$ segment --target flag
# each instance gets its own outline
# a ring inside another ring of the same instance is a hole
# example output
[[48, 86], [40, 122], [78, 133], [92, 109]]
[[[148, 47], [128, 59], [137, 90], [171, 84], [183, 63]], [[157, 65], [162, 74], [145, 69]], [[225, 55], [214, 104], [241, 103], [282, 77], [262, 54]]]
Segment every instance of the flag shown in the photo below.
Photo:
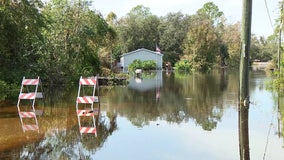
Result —
[[156, 52], [160, 52], [161, 54], [161, 52], [160, 48], [156, 45]]

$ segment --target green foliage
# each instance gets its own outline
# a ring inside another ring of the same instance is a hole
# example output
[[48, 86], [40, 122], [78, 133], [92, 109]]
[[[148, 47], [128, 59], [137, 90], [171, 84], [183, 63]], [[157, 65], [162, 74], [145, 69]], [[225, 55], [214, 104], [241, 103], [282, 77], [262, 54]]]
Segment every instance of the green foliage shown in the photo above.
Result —
[[252, 35], [251, 42], [250, 54], [251, 60], [258, 60], [264, 62], [265, 62], [269, 61], [273, 59], [273, 56], [276, 56], [278, 46], [277, 45], [277, 44], [276, 38], [271, 39], [267, 39], [267, 40], [263, 37], [258, 38], [254, 35]]
[[135, 17], [144, 19], [145, 18], [148, 16], [152, 15], [151, 11], [150, 13], [150, 8], [146, 7], [145, 7], [142, 5], [137, 5], [136, 7], [132, 8], [130, 12], [128, 14], [129, 16], [133, 16]]
[[42, 2], [35, 0], [26, 1], [28, 0], [20, 0], [18, 1], [0, 1], [0, 17], [1, 21], [0, 26], [0, 64], [1, 68], [0, 75], [1, 79], [6, 82], [13, 83], [17, 83], [20, 78], [23, 74], [27, 76], [31, 75], [35, 75], [34, 70], [36, 69], [36, 65], [32, 64], [38, 59], [38, 55], [35, 54], [40, 48], [43, 43], [43, 38], [41, 34], [41, 30], [45, 25], [45, 20], [39, 11], [42, 7]]
[[229, 58], [228, 47], [224, 44], [223, 43], [220, 47], [220, 58], [219, 62], [220, 60], [220, 65], [223, 66], [227, 65], [226, 64], [225, 60], [226, 62], [226, 58], [227, 60]]
[[0, 59], [1, 69], [0, 74], [1, 80], [11, 83], [19, 83], [22, 76], [31, 77], [40, 76], [45, 83], [57, 84], [68, 83], [74, 80], [77, 80], [80, 75], [87, 76], [95, 75], [100, 72], [101, 63], [99, 50], [111, 43], [116, 39], [116, 33], [107, 23], [100, 14], [94, 12], [89, 9], [90, 3], [85, 0], [78, 0], [74, 1], [66, 0], [62, 1], [58, 0], [53, 0], [48, 2], [43, 6], [41, 2], [36, 0], [27, 1], [22, 0], [20, 1], [0, 1], [0, 16], [1, 20], [0, 29]]
[[135, 71], [137, 69], [149, 70], [153, 70], [156, 69], [156, 62], [154, 60], [150, 60], [142, 61], [137, 59], [133, 61], [129, 66], [129, 71]]
[[276, 90], [278, 93], [278, 94], [283, 96], [284, 94], [284, 75], [283, 71], [284, 67], [284, 58], [283, 56], [280, 62], [280, 67], [282, 71], [281, 73], [279, 70], [278, 70], [274, 72], [274, 75], [277, 77], [273, 79], [272, 84], [272, 88]]
[[184, 52], [189, 58], [189, 60], [192, 64], [192, 68], [197, 71], [206, 72], [210, 71], [212, 68], [214, 63], [216, 63], [216, 58], [219, 54], [220, 49], [219, 48], [218, 38], [217, 33], [212, 21], [211, 20], [201, 16], [201, 17], [197, 15], [194, 19], [193, 23], [190, 28], [188, 34], [187, 32], [187, 37], [184, 44]]
[[241, 37], [240, 33], [241, 24], [238, 22], [234, 24], [229, 24], [224, 27], [224, 30], [221, 37], [224, 44], [227, 49], [228, 55], [229, 59], [228, 57], [227, 65], [231, 67], [238, 67], [240, 63], [240, 47], [241, 41], [240, 37]]
[[205, 3], [202, 8], [197, 11], [197, 14], [207, 16], [207, 18], [218, 23], [219, 19], [225, 14], [221, 11], [220, 12], [218, 6], [217, 6], [212, 2], [207, 2], [209, 3]]
[[[253, 38], [257, 42], [253, 45], [255, 45], [257, 49], [256, 53], [258, 52], [262, 52], [261, 54], [257, 55], [258, 54], [253, 53], [252, 58], [256, 58], [254, 59], [261, 58], [256, 56], [261, 56], [264, 60], [266, 56], [267, 57], [272, 58], [272, 61], [275, 66], [273, 67], [278, 69], [274, 72], [275, 77], [272, 82], [270, 86], [273, 89], [279, 94], [277, 95], [283, 96], [284, 94], [284, 72], [283, 74], [284, 66], [284, 57], [282, 56], [281, 55], [280, 64], [280, 68], [276, 67], [278, 63], [278, 55], [277, 53], [281, 53], [279, 54], [283, 55], [283, 46], [278, 46], [279, 35], [279, 31], [281, 34], [281, 30], [283, 30], [283, 26], [278, 23], [279, 24], [275, 27], [275, 31], [274, 35], [269, 36], [266, 40], [262, 37], [259, 39]], [[278, 17], [279, 17], [276, 21], [280, 22], [283, 21], [284, 13], [282, 8], [281, 7], [281, 12]], [[282, 4], [278, 6], [282, 7]], [[270, 54], [268, 53], [273, 53], [275, 54]], [[279, 52], [278, 51], [279, 48]]]
[[142, 64], [142, 69], [147, 70], [152, 70], [156, 69], [156, 62], [153, 60], [146, 60], [148, 61], [143, 61]]
[[[188, 68], [200, 71], [210, 71], [213, 65], [227, 63], [232, 66], [239, 66], [240, 40], [240, 23], [232, 24], [225, 24], [223, 20], [223, 14], [214, 3], [211, 2], [204, 4], [203, 8], [199, 9], [196, 14], [191, 16], [185, 15], [180, 12], [174, 13], [170, 13], [163, 17], [157, 17], [150, 12], [150, 8], [139, 5], [135, 7], [124, 17], [117, 20], [116, 14], [112, 12], [104, 19], [100, 13], [90, 9], [91, 3], [86, 0], [51, 0], [46, 2], [44, 6], [40, 0], [19, 0], [17, 1], [0, 1], [0, 80], [9, 85], [19, 85], [21, 79], [24, 75], [29, 78], [39, 76], [45, 83], [60, 84], [77, 81], [79, 76], [91, 76], [102, 72], [101, 68], [111, 68], [119, 59], [121, 54], [130, 51], [140, 48], [146, 48], [152, 50], [158, 45], [162, 49], [164, 62], [169, 62], [174, 65], [178, 60], [176, 67], [182, 69]], [[253, 39], [252, 46], [251, 58], [266, 61], [276, 57], [275, 37], [266, 39], [262, 37], [259, 39]], [[142, 68], [145, 70], [155, 69], [156, 66], [154, 62], [144, 62], [140, 64], [138, 62], [132, 68]], [[188, 60], [190, 65], [183, 64], [183, 60]]]
[[182, 45], [186, 37], [186, 35], [188, 31], [188, 27], [190, 23], [190, 17], [186, 15], [184, 15], [180, 12], [176, 12], [178, 13], [170, 13], [163, 17], [161, 17], [161, 24], [160, 24], [158, 29], [159, 33], [159, 48], [160, 46], [163, 50], [163, 54], [164, 54], [163, 60], [167, 62], [171, 62], [171, 64], [175, 64], [179, 59], [179, 56], [183, 55], [183, 50]]
[[7, 95], [8, 86], [7, 83], [1, 80], [0, 81], [0, 101], [5, 99]]
[[67, 83], [70, 81], [75, 80], [81, 75], [88, 76], [97, 75], [100, 71], [100, 61], [98, 52], [100, 48], [106, 46], [107, 41], [108, 38], [113, 39], [114, 32], [108, 25], [101, 15], [91, 11], [89, 8], [89, 4], [81, 1], [58, 1], [54, 0], [46, 6], [42, 13], [48, 18], [50, 23], [47, 26], [43, 31], [46, 42], [39, 53], [41, 56], [39, 63], [41, 69], [44, 76], [45, 80], [51, 83]]
[[224, 65], [225, 61], [228, 57], [228, 52], [226, 44], [222, 41], [221, 36], [222, 38], [222, 32], [224, 27], [223, 22], [220, 21], [223, 14], [214, 3], [211, 2], [204, 4], [203, 8], [199, 9], [196, 14], [191, 17], [191, 23], [188, 31], [187, 36], [183, 44], [184, 49], [183, 51], [185, 55], [181, 59], [186, 59], [190, 61], [193, 69], [197, 71], [206, 72], [210, 71], [213, 67], [213, 66], [219, 62], [219, 64]]
[[158, 30], [158, 28], [160, 21], [158, 17], [151, 14], [149, 8], [144, 7], [140, 5], [135, 7], [128, 13], [126, 17], [121, 18], [118, 22], [117, 28], [119, 39], [119, 43], [121, 47], [121, 52], [127, 52], [135, 50], [140, 48], [153, 49], [154, 49], [156, 44], [157, 44], [159, 35]]
[[178, 71], [187, 71], [187, 72], [191, 71], [192, 67], [189, 61], [187, 60], [182, 60], [178, 61], [175, 65], [175, 69]]
[[130, 72], [131, 71], [135, 71], [137, 69], [142, 69], [142, 61], [137, 59], [135, 60], [130, 64], [128, 68]]

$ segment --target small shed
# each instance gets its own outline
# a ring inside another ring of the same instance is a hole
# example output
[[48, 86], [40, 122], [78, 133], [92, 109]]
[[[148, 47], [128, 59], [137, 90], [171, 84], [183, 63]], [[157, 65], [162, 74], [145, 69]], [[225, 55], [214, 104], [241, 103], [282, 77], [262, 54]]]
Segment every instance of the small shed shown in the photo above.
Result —
[[126, 53], [121, 55], [120, 62], [121, 66], [123, 69], [123, 71], [128, 71], [128, 67], [133, 61], [137, 59], [143, 61], [149, 60], [153, 60], [156, 61], [157, 67], [157, 69], [162, 69], [162, 67], [163, 61], [162, 63], [163, 54], [159, 53], [161, 52], [156, 52], [143, 48], [130, 52]]

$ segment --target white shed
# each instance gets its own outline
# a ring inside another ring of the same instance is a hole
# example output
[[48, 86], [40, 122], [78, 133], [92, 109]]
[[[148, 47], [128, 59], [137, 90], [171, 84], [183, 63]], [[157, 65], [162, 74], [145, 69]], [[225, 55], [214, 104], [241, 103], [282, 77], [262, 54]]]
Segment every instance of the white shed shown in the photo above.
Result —
[[143, 61], [148, 60], [152, 60], [156, 61], [157, 65], [157, 69], [162, 69], [162, 67], [163, 61], [162, 63], [163, 54], [159, 53], [161, 52], [156, 52], [146, 49], [142, 48], [128, 53], [122, 54], [120, 60], [121, 66], [123, 69], [123, 71], [128, 71], [128, 67], [133, 61], [137, 59]]

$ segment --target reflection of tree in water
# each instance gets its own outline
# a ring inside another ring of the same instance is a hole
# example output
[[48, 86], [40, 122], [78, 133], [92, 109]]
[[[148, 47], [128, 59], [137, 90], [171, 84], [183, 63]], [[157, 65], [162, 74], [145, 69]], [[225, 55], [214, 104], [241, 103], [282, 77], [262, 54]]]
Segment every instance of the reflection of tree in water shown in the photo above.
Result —
[[94, 134], [80, 134], [77, 125], [69, 129], [61, 130], [55, 130], [51, 132], [46, 134], [45, 138], [42, 141], [29, 144], [24, 146], [22, 149], [20, 158], [37, 159], [90, 159], [90, 156], [94, 155], [97, 150], [102, 147], [107, 138], [117, 129], [116, 116], [115, 114], [107, 114], [112, 116], [110, 117], [100, 117], [96, 120], [98, 121], [96, 125], [98, 134], [96, 138]]
[[[48, 85], [50, 86], [45, 86], [43, 90], [44, 94], [44, 100], [48, 105], [52, 107], [56, 105], [58, 105], [58, 103], [62, 103], [63, 102], [69, 104], [75, 103], [77, 95], [77, 86], [69, 87], [71, 86], [54, 85], [52, 86]], [[71, 97], [73, 98], [70, 98]]]
[[112, 92], [110, 96], [109, 94], [108, 96], [113, 97], [118, 97], [118, 99], [112, 99], [112, 103], [116, 103], [115, 104], [116, 107], [120, 107], [117, 111], [120, 115], [125, 116], [132, 122], [134, 126], [142, 127], [145, 125], [149, 124], [149, 121], [154, 120], [159, 116], [159, 114], [157, 110], [155, 98], [155, 93], [152, 91], [147, 91], [143, 93], [133, 90], [129, 90], [121, 88], [121, 89], [115, 91], [117, 92]]
[[[196, 74], [192, 75], [188, 74], [185, 75], [173, 74], [163, 79], [163, 86], [160, 90], [161, 97], [159, 101], [155, 101], [155, 89], [144, 92], [140, 92], [126, 88], [119, 88], [106, 94], [110, 97], [112, 97], [110, 101], [115, 107], [118, 113], [126, 117], [135, 125], [139, 127], [142, 127], [149, 124], [149, 121], [154, 121], [158, 119], [165, 120], [169, 122], [179, 123], [188, 121], [190, 119], [194, 119], [197, 124], [201, 125], [203, 129], [208, 130], [215, 129], [223, 114], [224, 102], [224, 96], [229, 88], [231, 92], [235, 92], [234, 88], [228, 84], [229, 79], [226, 73], [221, 74], [217, 72], [217, 73], [202, 75], [204, 74]], [[237, 90], [237, 80], [231, 82], [235, 84]]]
[[[81, 135], [79, 131], [78, 124], [75, 107], [75, 102], [76, 98], [69, 98], [72, 97], [76, 97], [76, 92], [78, 91], [67, 90], [64, 93], [60, 88], [55, 89], [45, 90], [45, 103], [46, 107], [43, 116], [39, 117], [40, 134], [44, 135], [42, 139], [39, 141], [29, 143], [21, 147], [13, 149], [7, 152], [8, 155], [12, 155], [18, 157], [13, 159], [81, 159], [89, 159], [98, 149], [102, 147], [107, 138], [117, 129], [117, 124], [116, 119], [117, 115], [115, 113], [109, 112], [104, 116], [100, 116], [96, 118], [97, 137], [93, 134], [85, 134]], [[12, 153], [17, 153], [16, 155]]]
[[217, 74], [207, 75], [209, 74], [203, 75], [196, 74], [189, 77], [185, 77], [179, 78], [178, 83], [182, 83], [181, 95], [188, 95], [191, 99], [183, 103], [185, 103], [184, 111], [187, 117], [195, 120], [196, 123], [202, 126], [203, 129], [208, 130], [212, 130], [217, 126], [217, 122], [221, 119], [223, 108], [221, 96], [222, 92], [220, 89], [219, 78]]

